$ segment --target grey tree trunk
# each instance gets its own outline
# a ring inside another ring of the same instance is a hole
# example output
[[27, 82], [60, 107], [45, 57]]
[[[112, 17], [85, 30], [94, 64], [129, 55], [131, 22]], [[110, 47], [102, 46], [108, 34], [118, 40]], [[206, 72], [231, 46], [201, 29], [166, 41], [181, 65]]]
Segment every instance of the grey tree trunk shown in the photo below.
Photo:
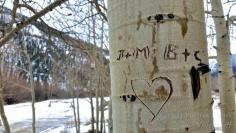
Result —
[[109, 113], [108, 111], [108, 133], [113, 133], [113, 129], [112, 118], [112, 99], [110, 98], [109, 104], [108, 107], [109, 105], [108, 109]]
[[2, 62], [0, 62], [1, 66], [0, 67], [0, 115], [4, 128], [5, 132], [7, 133], [11, 133], [10, 127], [5, 113], [4, 106], [3, 92], [4, 84], [6, 83], [3, 83], [8, 81], [3, 80], [3, 78], [4, 80], [3, 75], [9, 77], [11, 75], [6, 74], [4, 75], [4, 71], [2, 70], [4, 66], [2, 66]]
[[224, 16], [221, 0], [211, 0], [212, 9], [211, 13], [213, 17], [215, 25], [216, 32], [217, 48], [217, 59], [219, 66], [219, 81], [220, 99], [221, 117], [222, 127], [223, 133], [235, 133], [236, 131], [236, 124], [235, 99], [234, 82], [232, 69], [231, 60], [230, 43], [230, 39], [229, 35], [230, 35], [228, 28], [228, 24], [225, 19]]
[[114, 133], [128, 133], [132, 132], [149, 133], [160, 133], [164, 132], [173, 133], [185, 132], [198, 133], [209, 133], [214, 131], [211, 106], [212, 104], [211, 92], [209, 81], [209, 73], [206, 37], [203, 5], [203, 1], [195, 0], [108, 0], [108, 14], [110, 37], [110, 61], [112, 98], [113, 130]]
[[31, 101], [32, 117], [32, 133], [36, 133], [36, 120], [35, 105], [35, 100], [36, 102], [35, 95], [35, 84], [33, 74], [33, 68], [32, 63], [30, 58], [31, 58], [27, 51], [27, 47], [25, 46], [24, 45], [23, 52], [26, 56], [27, 60], [29, 64], [28, 63], [29, 72], [28, 70], [29, 76], [30, 85], [31, 93]]
[[5, 113], [4, 106], [4, 102], [2, 94], [2, 87], [0, 87], [1, 90], [0, 95], [0, 114], [1, 118], [4, 128], [5, 132], [7, 133], [11, 133], [10, 127], [6, 116]]
[[33, 74], [33, 67], [30, 59], [30, 55], [27, 53], [27, 49], [25, 47], [25, 53], [27, 57], [27, 61], [29, 62], [29, 70], [30, 84], [31, 92], [31, 96], [32, 102], [31, 100], [32, 104], [31, 102], [32, 114], [32, 133], [36, 133], [36, 121], [35, 106], [35, 100], [36, 102], [35, 97], [35, 84]]
[[78, 133], [80, 133], [80, 123], [81, 125], [80, 118], [80, 112], [79, 108], [80, 110], [79, 100], [79, 96], [77, 96], [76, 100], [77, 98], [77, 117], [78, 121], [76, 127], [77, 125], [78, 131]]
[[[73, 98], [72, 97], [72, 102], [73, 108], [72, 106], [73, 110], [73, 113], [75, 126], [76, 133], [78, 133], [78, 129], [77, 122], [78, 122], [76, 114], [76, 107], [75, 100], [75, 96], [76, 95], [72, 94]], [[75, 93], [73, 89], [72, 92], [73, 93]]]

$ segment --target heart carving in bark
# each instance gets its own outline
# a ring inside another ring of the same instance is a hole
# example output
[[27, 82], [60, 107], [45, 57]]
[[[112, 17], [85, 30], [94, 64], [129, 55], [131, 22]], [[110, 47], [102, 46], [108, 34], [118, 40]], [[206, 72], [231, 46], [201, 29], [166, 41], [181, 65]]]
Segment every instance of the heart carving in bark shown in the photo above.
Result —
[[[147, 109], [153, 116], [152, 121], [156, 118], [166, 104], [170, 99], [173, 93], [173, 88], [172, 83], [170, 79], [166, 77], [157, 77], [151, 80], [138, 79], [136, 80], [131, 80], [131, 87], [133, 92], [136, 97]], [[152, 109], [145, 101], [163, 101], [161, 105], [157, 110]]]

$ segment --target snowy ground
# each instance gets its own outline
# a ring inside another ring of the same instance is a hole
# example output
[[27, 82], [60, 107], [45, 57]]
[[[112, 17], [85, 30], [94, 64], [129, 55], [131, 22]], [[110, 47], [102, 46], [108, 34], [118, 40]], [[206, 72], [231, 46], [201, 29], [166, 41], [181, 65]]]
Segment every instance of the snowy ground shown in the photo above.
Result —
[[[68, 100], [50, 100], [36, 103], [36, 127], [37, 133], [73, 133], [75, 132], [73, 127], [74, 121], [73, 113], [73, 109], [71, 105], [72, 100], [70, 99]], [[24, 103], [12, 105], [5, 106], [5, 111], [13, 133], [31, 133], [30, 128], [31, 130], [31, 103], [27, 102], [29, 103]], [[90, 110], [90, 105], [88, 99], [80, 99], [80, 118], [82, 126], [81, 127], [81, 133], [85, 133], [90, 129], [89, 122], [91, 117]], [[105, 114], [106, 120], [107, 118], [107, 112], [106, 110]], [[51, 101], [51, 107], [48, 106]], [[1, 126], [0, 131], [1, 132], [2, 131], [2, 127]]]
[[[74, 121], [73, 113], [73, 109], [71, 106], [71, 101], [73, 100], [69, 99], [71, 100], [50, 100], [36, 103], [36, 123], [37, 133], [75, 133], [75, 130], [73, 126], [73, 119]], [[5, 106], [5, 111], [13, 132], [14, 133], [31, 133], [31, 103], [20, 103], [22, 104], [18, 104]], [[81, 129], [81, 133], [86, 133], [90, 128], [90, 124], [89, 122], [91, 117], [90, 110], [90, 105], [88, 101], [88, 99], [80, 99], [80, 109]], [[216, 131], [216, 133], [222, 133], [221, 130], [221, 125], [219, 103], [219, 96], [214, 95], [216, 96], [213, 96], [214, 100], [215, 101], [213, 106], [214, 114], [214, 123]], [[109, 112], [107, 111], [106, 110], [105, 115], [106, 120]], [[2, 132], [2, 127], [0, 127], [0, 132]], [[48, 106], [51, 101], [51, 107]]]

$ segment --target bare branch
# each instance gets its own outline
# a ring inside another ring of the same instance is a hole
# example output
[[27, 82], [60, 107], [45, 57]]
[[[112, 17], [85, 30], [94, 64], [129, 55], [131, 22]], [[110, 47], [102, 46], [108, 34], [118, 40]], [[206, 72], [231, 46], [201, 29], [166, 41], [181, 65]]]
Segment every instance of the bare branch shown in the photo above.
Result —
[[16, 12], [19, 4], [19, 0], [14, 0], [13, 5], [12, 14], [11, 12], [12, 20], [11, 24], [15, 23], [16, 21]]
[[92, 3], [94, 4], [97, 11], [102, 17], [105, 21], [108, 21], [106, 14], [103, 12], [102, 11], [100, 7], [100, 3], [99, 5], [98, 0], [93, 0]]
[[13, 29], [9, 32], [2, 38], [0, 40], [0, 47], [1, 47], [14, 36], [15, 33], [19, 33], [18, 32], [29, 24], [35, 21], [39, 18], [43, 16], [50, 11], [52, 11], [55, 7], [59, 6], [63, 3], [69, 0], [58, 0], [48, 6], [46, 7], [42, 10], [36, 14], [29, 18], [25, 21], [23, 21], [19, 24], [16, 26], [17, 27]]

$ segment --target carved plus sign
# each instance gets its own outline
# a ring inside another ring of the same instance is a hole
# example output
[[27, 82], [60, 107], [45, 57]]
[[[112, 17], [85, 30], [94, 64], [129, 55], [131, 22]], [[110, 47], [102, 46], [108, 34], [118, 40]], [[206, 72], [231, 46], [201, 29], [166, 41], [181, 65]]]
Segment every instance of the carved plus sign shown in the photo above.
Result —
[[127, 60], [130, 56], [132, 56], [128, 51], [126, 55], [125, 56]]
[[186, 48], [185, 51], [182, 53], [185, 57], [185, 61], [187, 61], [187, 57], [191, 55], [190, 54]]

